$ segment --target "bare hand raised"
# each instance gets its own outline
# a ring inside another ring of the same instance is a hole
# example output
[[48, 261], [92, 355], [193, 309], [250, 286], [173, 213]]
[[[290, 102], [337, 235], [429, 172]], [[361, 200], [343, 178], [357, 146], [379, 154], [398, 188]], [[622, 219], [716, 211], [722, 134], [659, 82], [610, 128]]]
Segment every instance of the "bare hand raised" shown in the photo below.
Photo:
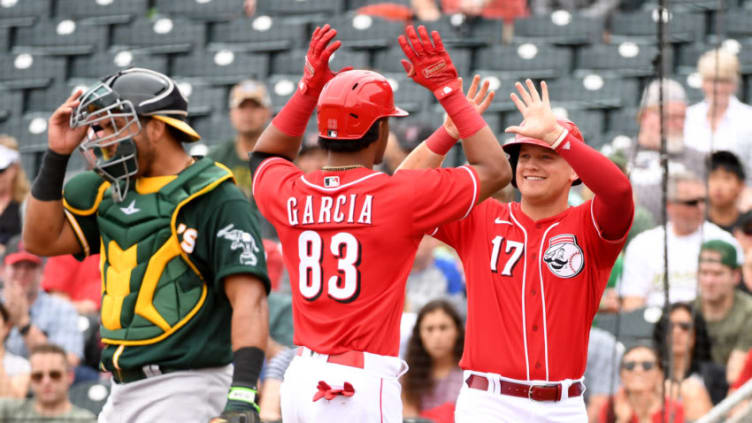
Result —
[[[476, 109], [481, 116], [487, 109], [495, 96], [495, 91], [489, 91], [489, 82], [484, 80], [479, 91], [478, 88], [480, 82], [480, 76], [476, 74], [473, 78], [472, 83], [467, 93], [467, 99]], [[446, 131], [454, 138], [459, 138], [459, 133], [451, 118], [447, 115], [445, 115], [445, 119], [443, 124]]]
[[70, 117], [80, 103], [79, 98], [83, 92], [82, 90], [76, 90], [50, 117], [48, 121], [48, 147], [52, 150], [59, 154], [68, 155], [72, 153], [78, 146], [84, 138], [89, 126], [74, 128], [70, 128]]
[[527, 79], [525, 82], [527, 89], [519, 82], [515, 83], [515, 86], [520, 95], [519, 97], [513, 93], [509, 96], [523, 116], [523, 120], [522, 124], [515, 126], [511, 126], [505, 129], [505, 133], [514, 133], [523, 136], [541, 140], [549, 144], [554, 144], [555, 142], [565, 129], [559, 125], [550, 105], [548, 90], [545, 81], [541, 82], [541, 94], [540, 96], [531, 79]]

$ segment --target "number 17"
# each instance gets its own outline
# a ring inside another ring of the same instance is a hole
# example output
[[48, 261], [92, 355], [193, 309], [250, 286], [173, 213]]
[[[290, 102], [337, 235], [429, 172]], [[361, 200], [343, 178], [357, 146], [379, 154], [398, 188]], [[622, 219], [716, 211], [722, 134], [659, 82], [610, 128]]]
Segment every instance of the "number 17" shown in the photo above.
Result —
[[[524, 247], [523, 243], [506, 239], [506, 244], [505, 253], [513, 252], [507, 261], [501, 273], [504, 276], [511, 276], [511, 273], [514, 266], [521, 257]], [[490, 266], [492, 272], [497, 273], [498, 271], [498, 264], [501, 247], [504, 238], [501, 236], [496, 236], [491, 242], [493, 246], [493, 249], [491, 257]]]

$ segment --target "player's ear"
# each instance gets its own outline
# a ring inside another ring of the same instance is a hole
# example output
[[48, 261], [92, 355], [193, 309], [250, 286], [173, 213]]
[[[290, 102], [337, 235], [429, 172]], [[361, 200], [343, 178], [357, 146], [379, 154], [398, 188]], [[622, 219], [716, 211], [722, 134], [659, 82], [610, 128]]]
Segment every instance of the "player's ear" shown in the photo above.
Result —
[[570, 170], [569, 180], [570, 178], [570, 183], [574, 183], [579, 177], [578, 175], [573, 168], [572, 169], [570, 165], [569, 172]]

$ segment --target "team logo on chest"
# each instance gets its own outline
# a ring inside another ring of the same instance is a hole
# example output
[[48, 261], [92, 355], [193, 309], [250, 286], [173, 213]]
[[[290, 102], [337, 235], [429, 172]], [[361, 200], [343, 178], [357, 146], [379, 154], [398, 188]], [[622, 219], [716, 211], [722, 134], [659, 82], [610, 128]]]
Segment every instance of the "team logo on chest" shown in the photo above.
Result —
[[572, 234], [562, 234], [551, 238], [548, 247], [545, 252], [543, 259], [552, 273], [561, 278], [571, 278], [576, 276], [580, 273], [584, 266], [584, 257], [583, 252], [577, 243], [576, 236]]

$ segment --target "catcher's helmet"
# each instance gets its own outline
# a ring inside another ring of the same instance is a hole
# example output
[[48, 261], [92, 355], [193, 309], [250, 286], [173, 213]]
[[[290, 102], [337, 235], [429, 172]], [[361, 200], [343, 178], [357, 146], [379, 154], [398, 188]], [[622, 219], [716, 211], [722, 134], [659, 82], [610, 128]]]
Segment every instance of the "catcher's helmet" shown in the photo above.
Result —
[[[79, 98], [80, 104], [71, 115], [70, 127], [90, 126], [87, 137], [80, 146], [81, 151], [97, 173], [112, 183], [113, 198], [117, 201], [122, 201], [127, 193], [130, 181], [138, 172], [137, 150], [132, 138], [141, 131], [139, 116], [146, 116], [162, 121], [185, 134], [188, 141], [195, 141], [201, 138], [186, 121], [188, 104], [172, 79], [160, 73], [142, 68], [131, 68], [106, 77], [99, 83], [91, 88]], [[103, 127], [108, 127], [108, 131], [99, 131]]]
[[[549, 144], [541, 140], [520, 135], [516, 135], [514, 139], [506, 142], [503, 146], [504, 151], [507, 153], [512, 170], [512, 185], [517, 189], [516, 178], [516, 168], [519, 152], [522, 144], [530, 144], [540, 146], [546, 148], [552, 148]], [[557, 119], [558, 124], [568, 130], [571, 135], [581, 142], [584, 142], [583, 137], [578, 127], [572, 121], [561, 119]], [[578, 185], [583, 182], [578, 178], [572, 185]]]
[[379, 118], [390, 116], [401, 117], [409, 114], [405, 111], [394, 105], [394, 98], [391, 86], [383, 76], [375, 72], [366, 70], [350, 70], [337, 75], [325, 85], [319, 97], [317, 105], [319, 136], [323, 138], [348, 140], [361, 138]]

